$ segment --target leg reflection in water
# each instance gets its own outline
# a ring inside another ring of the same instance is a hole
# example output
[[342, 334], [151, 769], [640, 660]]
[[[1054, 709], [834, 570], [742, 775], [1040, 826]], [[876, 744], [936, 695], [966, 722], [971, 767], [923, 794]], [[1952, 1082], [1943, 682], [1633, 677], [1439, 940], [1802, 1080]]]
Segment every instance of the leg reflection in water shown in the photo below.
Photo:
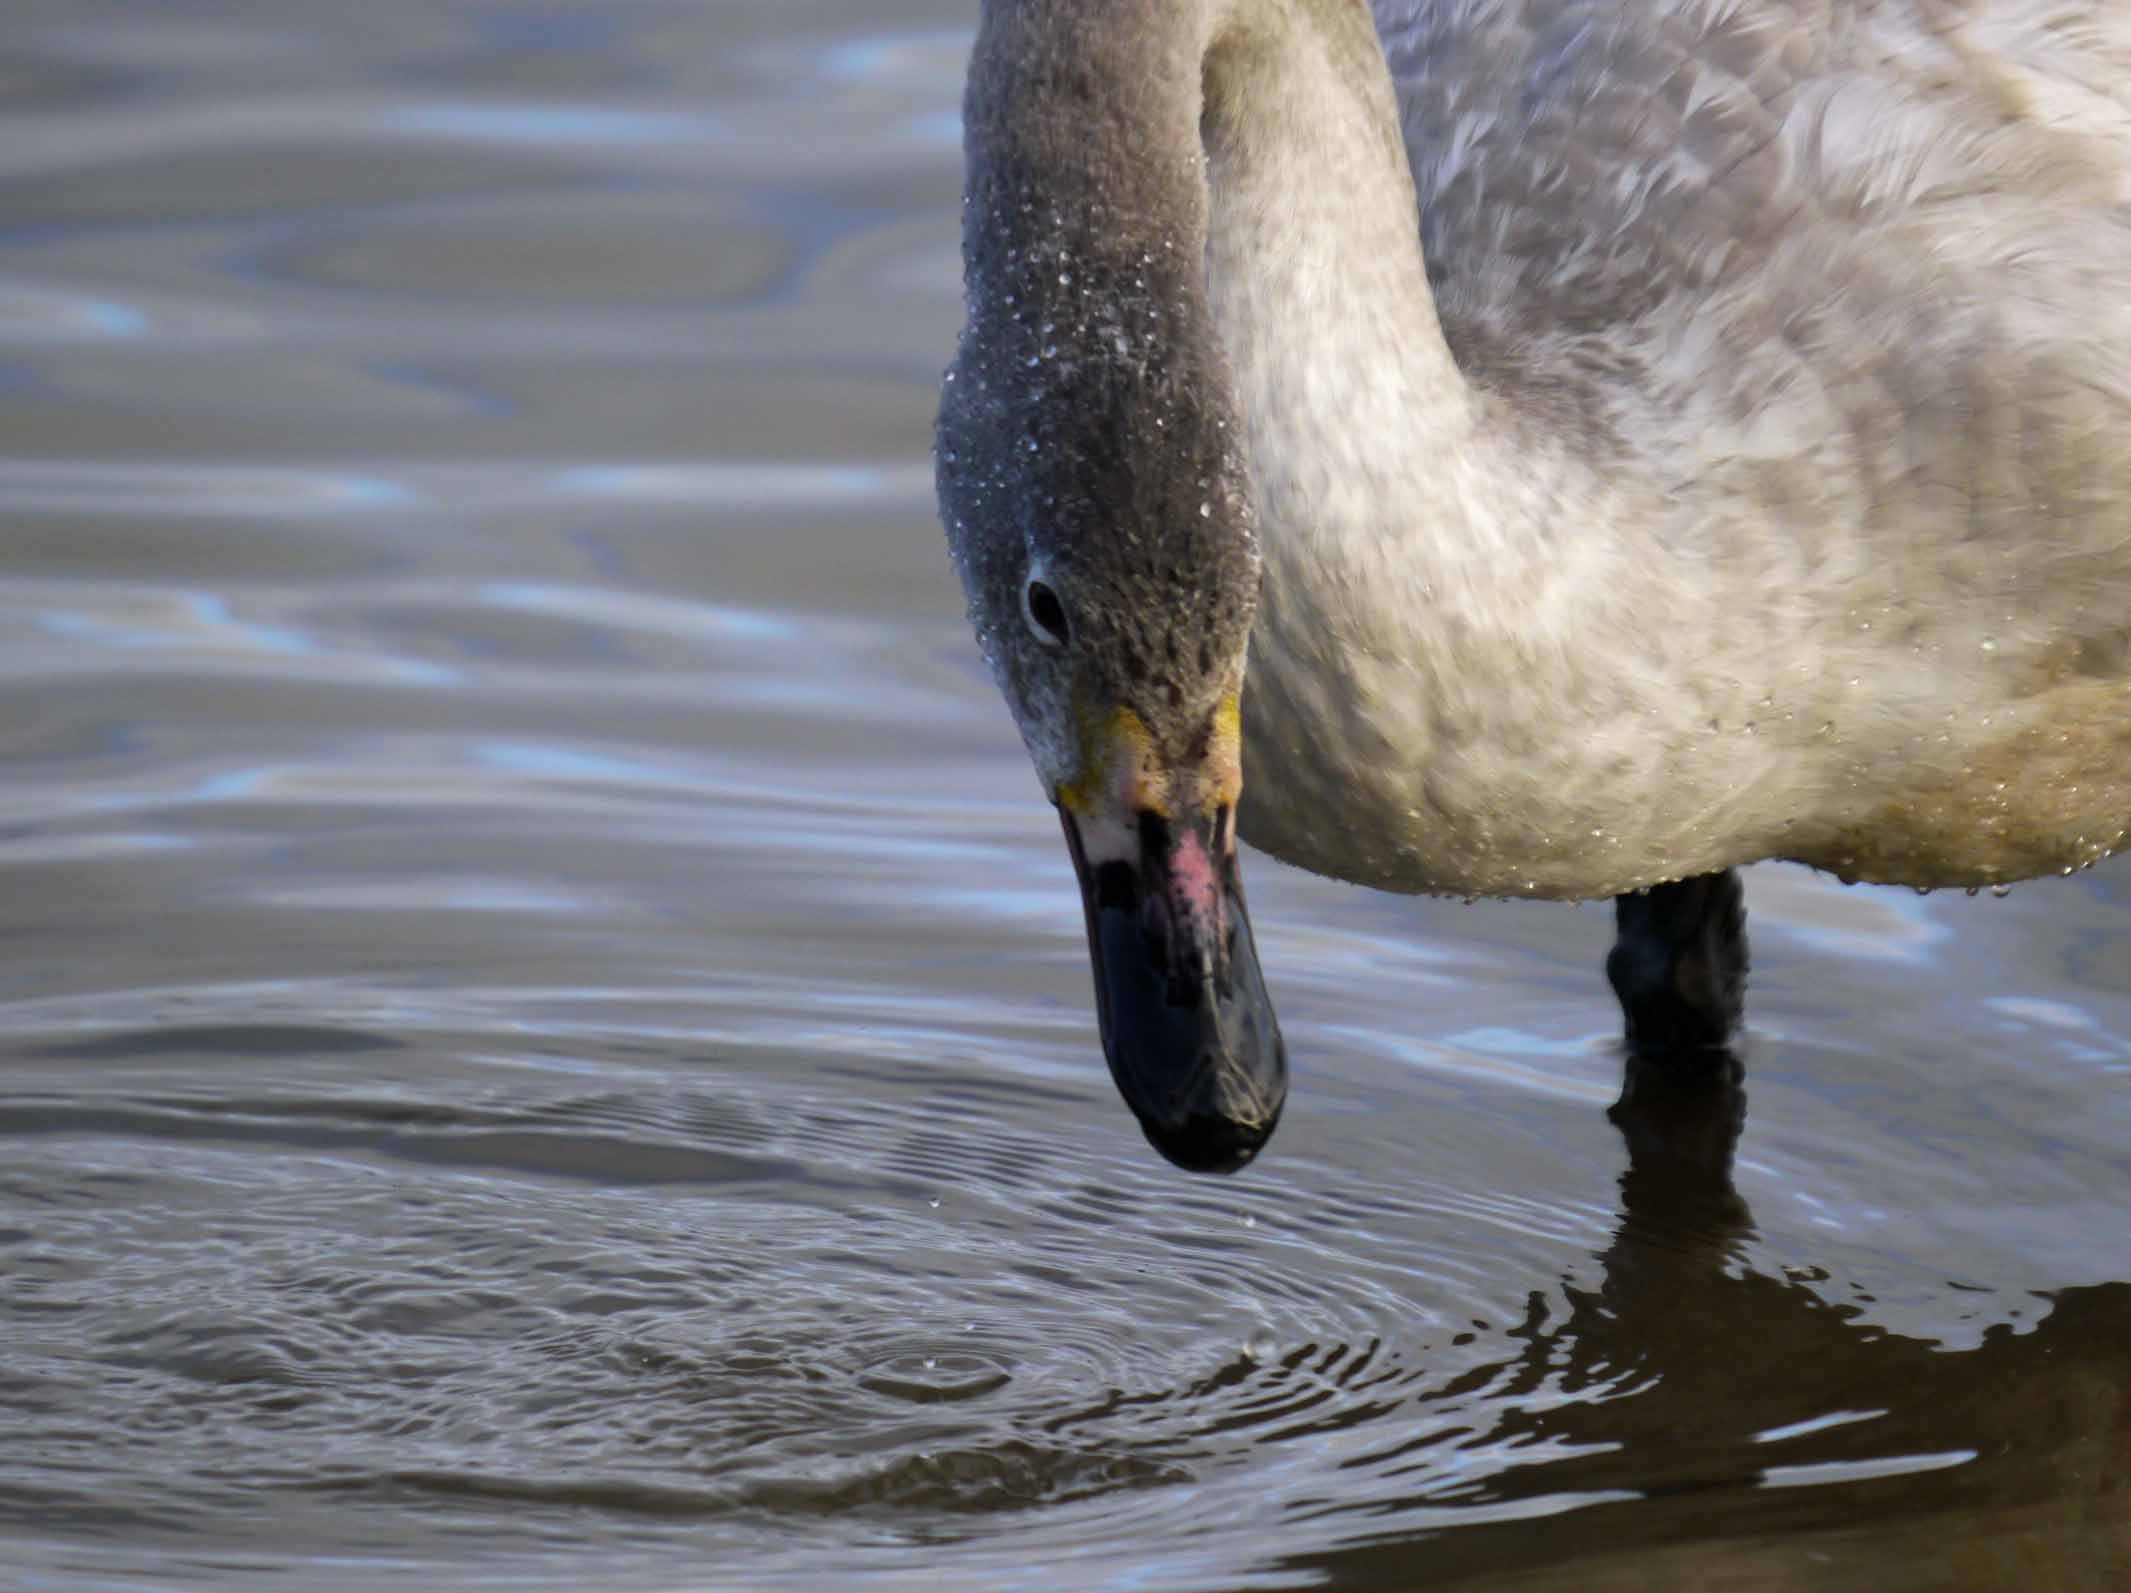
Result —
[[[2131, 1564], [2131, 1283], [2067, 1288], [2019, 1301], [2024, 1330], [1993, 1325], [1972, 1350], [1889, 1332], [1866, 1319], [1869, 1302], [1805, 1258], [1771, 1258], [1732, 1176], [1747, 1103], [1739, 1057], [1724, 1048], [1627, 1054], [1620, 1098], [1608, 1113], [1627, 1146], [1617, 1227], [1596, 1260], [1597, 1284], [1533, 1293], [1511, 1356], [1418, 1399], [1432, 1422], [1458, 1407], [1477, 1435], [1458, 1446], [1501, 1456], [1502, 1469], [1457, 1487], [1456, 1507], [1517, 1506], [1511, 1519], [1326, 1555], [1303, 1563], [1341, 1583], [1509, 1577], [1519, 1589], [1638, 1590], [1654, 1586], [1782, 1586], [1842, 1557], [1856, 1574], [1901, 1562], [1909, 1577], [1826, 1582], [1840, 1588], [2010, 1585], [2115, 1587], [2103, 1570]], [[1411, 1501], [1422, 1512], [1447, 1502], [1441, 1494]]]
[[1670, 1211], [1664, 1226], [1673, 1230], [1696, 1218], [1741, 1236], [1750, 1230], [1750, 1213], [1732, 1183], [1733, 1158], [1744, 1123], [1747, 1100], [1741, 1063], [1732, 1050], [1720, 1048], [1688, 1060], [1668, 1055], [1646, 1057], [1631, 1052], [1626, 1059], [1620, 1097], [1607, 1114], [1626, 1142], [1630, 1162], [1621, 1179], [1623, 1227], [1648, 1214]]

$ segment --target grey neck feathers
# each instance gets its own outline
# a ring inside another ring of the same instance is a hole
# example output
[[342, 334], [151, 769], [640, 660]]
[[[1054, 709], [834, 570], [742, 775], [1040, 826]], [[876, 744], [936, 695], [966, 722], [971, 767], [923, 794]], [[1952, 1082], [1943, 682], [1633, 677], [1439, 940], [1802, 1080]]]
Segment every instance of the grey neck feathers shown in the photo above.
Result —
[[[992, 321], [998, 346], [1023, 342], [1032, 318], [1077, 304], [1092, 279], [1134, 280], [1188, 313], [1205, 311], [1208, 265], [1221, 277], [1265, 276], [1264, 260], [1234, 254], [1246, 239], [1266, 246], [1254, 252], [1285, 263], [1281, 229], [1309, 255], [1364, 249], [1374, 256], [1391, 294], [1441, 349], [1419, 256], [1416, 206], [1392, 88], [1365, 0], [986, 0], [964, 107], [970, 162], [965, 259], [973, 319]], [[1442, 375], [1457, 380], [1446, 350]]]
[[1521, 513], [1499, 488], [1532, 472], [1516, 417], [1466, 383], [1441, 334], [1422, 262], [1415, 195], [1388, 71], [1365, 0], [986, 0], [965, 108], [971, 165], [964, 240], [971, 331], [997, 378], [1044, 361], [1060, 329], [1084, 326], [1089, 293], [1154, 314], [1166, 350], [1218, 410], [1240, 418], [1265, 518], [1333, 533], [1317, 478], [1336, 471], [1353, 501], [1404, 520], [1481, 519], [1473, 550], [1497, 546]]
[[1194, 24], [1202, 7], [1184, 0], [990, 0], [984, 11], [963, 110], [970, 167], [965, 202], [964, 262], [972, 332], [1008, 369], [1055, 344], [1058, 327], [1078, 327], [1090, 294], [1151, 300], [1203, 324], [1205, 305], [1201, 261], [1206, 237], [1207, 192], [1197, 134], [1203, 40]]

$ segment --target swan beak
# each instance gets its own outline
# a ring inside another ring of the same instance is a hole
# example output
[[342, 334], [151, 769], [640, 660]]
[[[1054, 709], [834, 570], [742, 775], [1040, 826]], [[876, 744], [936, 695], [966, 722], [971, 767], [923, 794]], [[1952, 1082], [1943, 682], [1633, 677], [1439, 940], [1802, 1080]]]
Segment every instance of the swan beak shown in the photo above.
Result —
[[1258, 963], [1238, 874], [1231, 806], [1175, 822], [1154, 811], [1080, 816], [1062, 805], [1059, 811], [1082, 890], [1104, 1050], [1116, 1085], [1154, 1147], [1176, 1165], [1194, 1172], [1232, 1172], [1251, 1162], [1275, 1129], [1286, 1095], [1285, 1047]]

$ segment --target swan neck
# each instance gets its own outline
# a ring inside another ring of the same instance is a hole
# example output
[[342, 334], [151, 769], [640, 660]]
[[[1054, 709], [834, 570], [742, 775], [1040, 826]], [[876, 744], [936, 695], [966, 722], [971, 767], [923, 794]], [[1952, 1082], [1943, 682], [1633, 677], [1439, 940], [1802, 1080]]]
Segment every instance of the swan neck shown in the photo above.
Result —
[[1413, 268], [1401, 288], [1425, 310], [1429, 299], [1419, 265], [1416, 204], [1390, 78], [1366, 0], [985, 0], [963, 109], [969, 165], [964, 238], [970, 285], [995, 290], [975, 311], [1003, 309], [1006, 293], [1052, 298], [1037, 270], [1061, 253], [1083, 256], [1093, 268], [1153, 265], [1172, 280], [1147, 283], [1191, 298], [1204, 289], [1207, 251], [1223, 234], [1249, 238], [1270, 213], [1322, 217], [1324, 247], [1399, 243], [1393, 254]]
[[[1224, 25], [1214, 32], [1205, 64], [1202, 133], [1209, 185], [1207, 267], [1216, 323], [1234, 361], [1243, 406], [1261, 433], [1312, 424], [1295, 406], [1367, 399], [1377, 447], [1397, 451], [1474, 443], [1476, 400], [1443, 337], [1421, 252], [1418, 204], [1393, 85], [1368, 7], [1359, 0], [1237, 0]], [[1353, 451], [1369, 439], [1346, 436], [1341, 451]]]
[[1198, 131], [1212, 5], [1194, 0], [986, 0], [964, 102], [967, 178], [964, 219], [964, 262], [971, 326], [1018, 357], [1043, 322], [1080, 325], [1093, 299], [1154, 298], [1189, 313], [1203, 311], [1203, 254], [1207, 232], [1207, 187]]

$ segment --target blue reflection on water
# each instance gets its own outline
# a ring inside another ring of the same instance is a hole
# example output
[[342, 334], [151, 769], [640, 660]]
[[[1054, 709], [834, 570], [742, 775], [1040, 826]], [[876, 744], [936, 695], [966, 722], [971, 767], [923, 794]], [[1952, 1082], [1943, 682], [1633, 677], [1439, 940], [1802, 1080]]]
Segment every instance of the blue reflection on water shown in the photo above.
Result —
[[750, 610], [648, 597], [638, 594], [604, 594], [562, 584], [535, 582], [486, 582], [475, 588], [475, 598], [484, 605], [515, 611], [590, 620], [623, 610], [642, 628], [666, 631], [705, 631], [740, 641], [790, 641], [802, 634], [799, 625], [787, 618]]
[[630, 144], [707, 140], [730, 132], [724, 119], [710, 114], [631, 110], [531, 102], [527, 103], [452, 103], [396, 108], [379, 116], [394, 131], [428, 133], [471, 140], [524, 145], [587, 144]]
[[75, 801], [84, 812], [115, 813], [243, 800], [258, 794], [268, 781], [283, 771], [268, 766], [226, 771], [205, 777], [184, 789], [101, 793]]
[[224, 599], [212, 593], [193, 593], [186, 596], [186, 606], [201, 625], [233, 633], [247, 645], [261, 651], [295, 655], [315, 653], [319, 650], [311, 638], [295, 630], [248, 621], [238, 621], [232, 616]]
[[[1954, 936], [1937, 903], [1903, 887], [1844, 886], [1839, 895], [1822, 880], [1783, 878], [1784, 894], [1757, 893], [1749, 898], [1751, 934], [1772, 930], [1801, 943], [1818, 955], [1877, 962], [1930, 963]], [[1756, 870], [1756, 877], [1774, 877], [1774, 870]]]
[[806, 462], [710, 461], [687, 465], [587, 465], [558, 470], [549, 479], [555, 492], [587, 496], [641, 499], [692, 499], [708, 497], [729, 501], [779, 504], [868, 499], [909, 488], [917, 479], [908, 467], [894, 473], [874, 467]]
[[878, 35], [843, 40], [823, 51], [819, 59], [826, 76], [848, 81], [873, 81], [893, 75], [892, 69], [907, 61], [913, 42], [908, 35]]
[[553, 745], [533, 743], [487, 743], [476, 750], [477, 760], [492, 768], [543, 779], [584, 781], [692, 791], [703, 790], [704, 780], [649, 763]]
[[911, 137], [920, 141], [959, 147], [963, 140], [964, 123], [959, 112], [941, 111], [914, 118], [904, 124]]
[[144, 312], [114, 300], [84, 299], [78, 304], [84, 319], [96, 329], [115, 337], [141, 336], [151, 329], [151, 320]]
[[115, 339], [139, 338], [154, 329], [149, 314], [120, 300], [24, 283], [0, 283], [0, 337], [40, 340], [70, 334]]
[[345, 503], [374, 506], [387, 505], [403, 505], [412, 501], [416, 495], [407, 486], [382, 476], [351, 476], [319, 477], [321, 483], [336, 500]]
[[339, 662], [355, 677], [424, 686], [454, 685], [463, 678], [456, 669], [424, 660], [341, 649], [291, 627], [241, 619], [234, 615], [223, 597], [210, 591], [172, 593], [189, 624], [170, 622], [158, 624], [128, 613], [101, 613], [72, 607], [49, 609], [34, 615], [34, 627], [44, 635], [112, 651], [162, 651], [199, 654], [232, 653]]
[[2131, 1072], [2131, 1045], [2108, 1030], [2094, 1015], [2071, 1003], [2034, 996], [2003, 996], [1987, 998], [1982, 1005], [1997, 1015], [2006, 1029], [2014, 1033], [2037, 1031], [2048, 1037], [2051, 1048], [2063, 1059], [2097, 1067], [2103, 1073]]

